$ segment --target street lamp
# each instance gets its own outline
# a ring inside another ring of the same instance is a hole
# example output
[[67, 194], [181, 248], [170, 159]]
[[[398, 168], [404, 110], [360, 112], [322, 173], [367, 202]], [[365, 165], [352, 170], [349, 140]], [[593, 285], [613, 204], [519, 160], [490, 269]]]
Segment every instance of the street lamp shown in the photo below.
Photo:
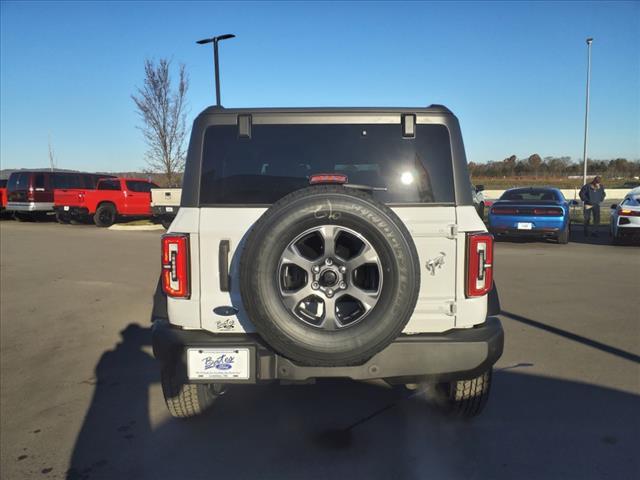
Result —
[[210, 43], [213, 43], [214, 62], [215, 74], [216, 101], [216, 106], [221, 106], [220, 97], [220, 85], [219, 74], [218, 51], [218, 42], [222, 40], [230, 39], [236, 36], [232, 34], [225, 34], [218, 36], [214, 37], [197, 41], [196, 43], [202, 45]]
[[587, 156], [588, 134], [589, 109], [590, 99], [590, 87], [591, 65], [591, 46], [594, 39], [590, 37], [586, 39], [588, 54], [588, 65], [587, 72], [586, 95], [586, 105], [585, 118], [584, 137], [583, 160], [584, 163], [583, 174], [583, 185], [587, 183]]

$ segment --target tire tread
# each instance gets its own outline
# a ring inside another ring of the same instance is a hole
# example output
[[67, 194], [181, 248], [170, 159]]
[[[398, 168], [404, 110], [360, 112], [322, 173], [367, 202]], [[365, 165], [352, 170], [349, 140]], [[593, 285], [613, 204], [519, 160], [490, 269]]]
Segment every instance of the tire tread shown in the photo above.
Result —
[[211, 406], [216, 397], [211, 393], [207, 396], [204, 391], [205, 386], [198, 384], [190, 384], [178, 381], [175, 375], [167, 372], [162, 372], [162, 388], [166, 404], [171, 415], [175, 418], [190, 418], [199, 415]]
[[481, 375], [473, 379], [456, 381], [448, 384], [448, 409], [450, 414], [457, 417], [470, 418], [479, 415], [484, 408], [488, 400], [492, 378], [492, 371], [488, 370]]

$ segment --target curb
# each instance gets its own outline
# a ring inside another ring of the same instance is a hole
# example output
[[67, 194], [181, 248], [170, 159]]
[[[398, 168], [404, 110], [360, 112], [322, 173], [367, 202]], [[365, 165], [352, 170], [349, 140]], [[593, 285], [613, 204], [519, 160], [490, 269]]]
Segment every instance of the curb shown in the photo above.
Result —
[[153, 231], [166, 230], [162, 225], [132, 225], [128, 226], [125, 224], [115, 224], [108, 228], [108, 230], [131, 231]]

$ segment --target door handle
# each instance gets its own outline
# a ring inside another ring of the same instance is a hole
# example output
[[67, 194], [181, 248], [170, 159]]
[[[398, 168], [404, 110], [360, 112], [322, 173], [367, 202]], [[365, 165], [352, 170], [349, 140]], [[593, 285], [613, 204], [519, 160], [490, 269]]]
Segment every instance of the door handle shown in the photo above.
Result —
[[218, 260], [219, 278], [220, 290], [223, 292], [230, 292], [229, 262], [228, 258], [230, 250], [230, 240], [221, 240], [219, 244]]

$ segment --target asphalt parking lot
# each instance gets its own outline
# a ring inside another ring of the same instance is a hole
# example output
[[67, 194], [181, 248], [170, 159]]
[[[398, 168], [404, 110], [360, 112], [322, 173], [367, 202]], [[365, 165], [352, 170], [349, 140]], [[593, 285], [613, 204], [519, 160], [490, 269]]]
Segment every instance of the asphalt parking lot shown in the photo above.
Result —
[[492, 397], [484, 414], [471, 423], [441, 417], [426, 404], [423, 395], [375, 384], [331, 380], [308, 386], [238, 387], [229, 391], [204, 418], [187, 422], [170, 419], [163, 402], [156, 365], [151, 354], [149, 324], [152, 296], [159, 271], [159, 232], [107, 231], [90, 226], [0, 222], [1, 269], [1, 354], [1, 478], [6, 479], [49, 478], [89, 479], [318, 478], [631, 478], [640, 474], [640, 326], [639, 299], [640, 247], [607, 245], [605, 236], [586, 243], [577, 232], [568, 246], [539, 242], [497, 243], [495, 264], [506, 335], [505, 353], [496, 366]]

